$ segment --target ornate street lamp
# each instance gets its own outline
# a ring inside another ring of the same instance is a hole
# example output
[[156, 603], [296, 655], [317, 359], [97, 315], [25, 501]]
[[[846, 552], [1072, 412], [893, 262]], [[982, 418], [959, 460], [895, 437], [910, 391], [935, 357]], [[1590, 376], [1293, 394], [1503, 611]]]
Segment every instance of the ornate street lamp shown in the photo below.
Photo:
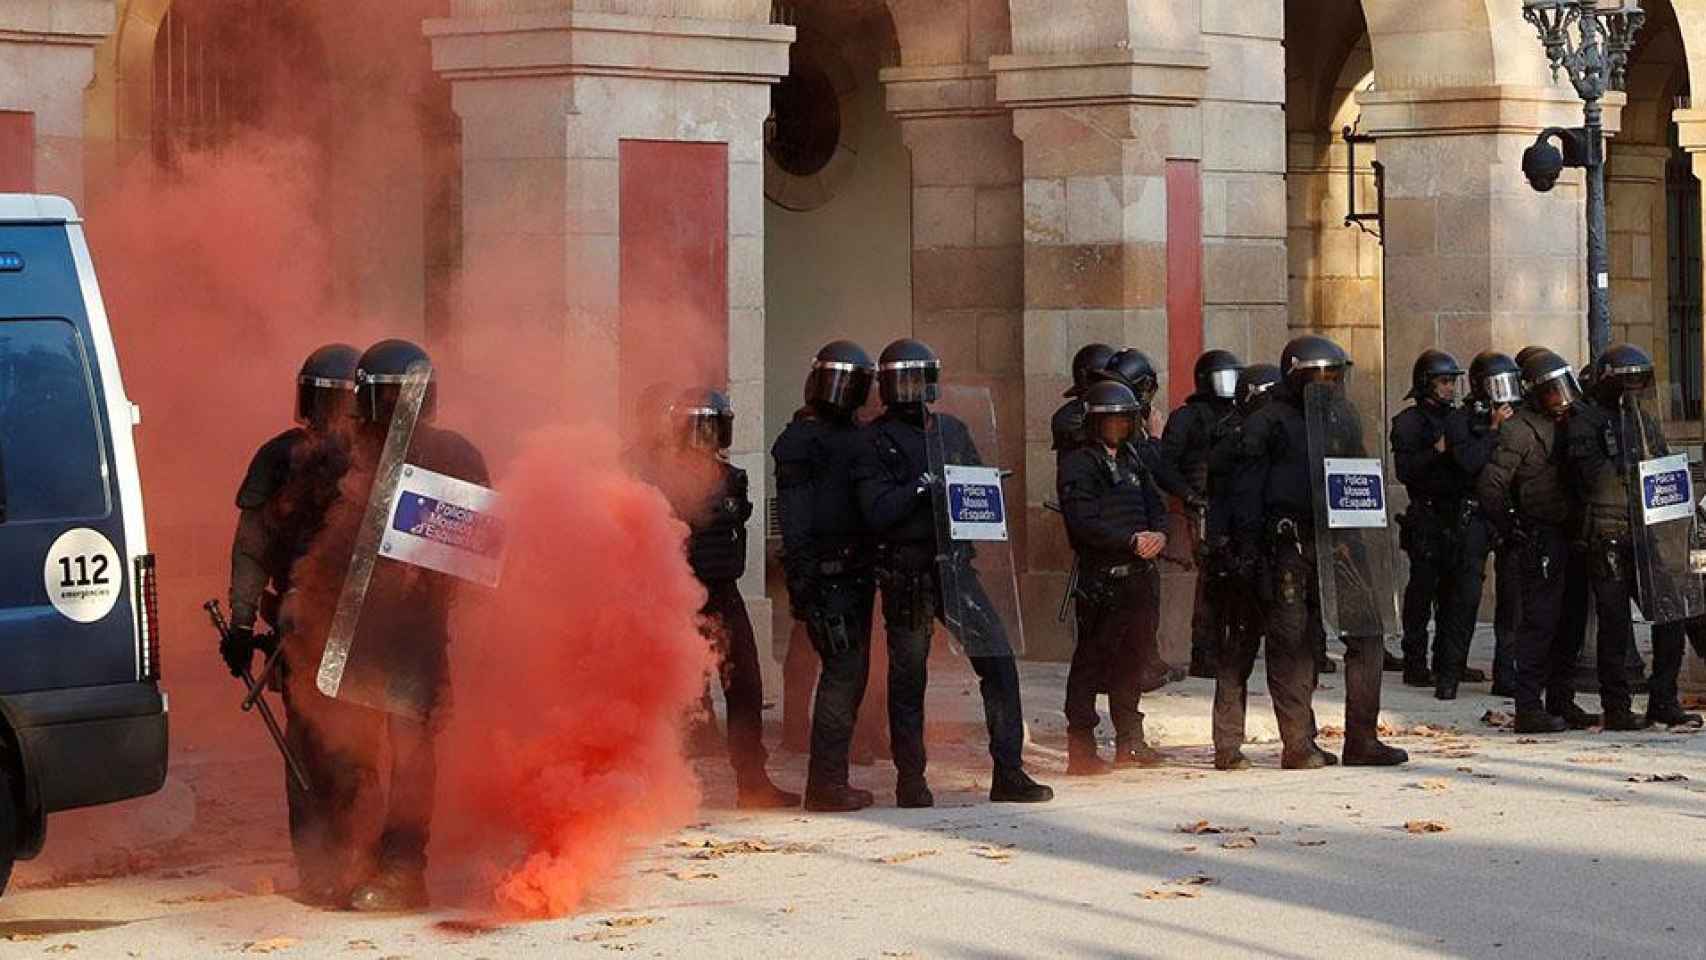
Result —
[[[1549, 128], [1524, 155], [1523, 170], [1536, 190], [1550, 190], [1564, 166], [1586, 169], [1587, 197], [1590, 356], [1595, 357], [1610, 343], [1610, 286], [1606, 224], [1602, 99], [1607, 92], [1624, 90], [1629, 55], [1646, 17], [1637, 0], [1523, 0], [1523, 15], [1537, 30], [1550, 62], [1554, 82], [1560, 70], [1566, 72], [1584, 104], [1584, 127], [1571, 129]], [[1562, 142], [1562, 152], [1551, 144], [1554, 139]]]

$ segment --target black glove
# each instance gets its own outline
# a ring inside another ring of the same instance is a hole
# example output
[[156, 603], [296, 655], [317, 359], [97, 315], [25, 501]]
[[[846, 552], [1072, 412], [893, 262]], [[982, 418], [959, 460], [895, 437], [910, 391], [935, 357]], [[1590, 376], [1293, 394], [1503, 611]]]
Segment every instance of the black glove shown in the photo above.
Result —
[[818, 604], [820, 597], [820, 586], [816, 577], [800, 574], [786, 577], [786, 586], [788, 593], [791, 611], [795, 619], [803, 622], [808, 619], [809, 611]]
[[256, 643], [252, 627], [231, 627], [220, 643], [220, 654], [234, 677], [241, 677], [250, 667], [256, 647]]

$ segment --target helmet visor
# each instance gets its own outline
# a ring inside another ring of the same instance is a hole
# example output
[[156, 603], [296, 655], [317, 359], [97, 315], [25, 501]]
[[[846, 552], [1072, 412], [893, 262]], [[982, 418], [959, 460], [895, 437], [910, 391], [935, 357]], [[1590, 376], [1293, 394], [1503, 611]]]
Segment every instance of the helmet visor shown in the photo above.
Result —
[[337, 417], [348, 413], [353, 402], [355, 383], [346, 381], [325, 380], [317, 378], [304, 377], [299, 379], [296, 400], [296, 420], [303, 424], [325, 425], [331, 423]]
[[1653, 370], [1649, 367], [1633, 367], [1629, 368], [1611, 368], [1603, 374], [1603, 381], [1620, 392], [1637, 392], [1649, 389], [1653, 383]]
[[1551, 412], [1560, 412], [1569, 408], [1582, 398], [1582, 391], [1574, 371], [1568, 367], [1562, 367], [1546, 379], [1536, 384], [1532, 391], [1537, 404], [1544, 410]]
[[872, 379], [870, 369], [851, 364], [829, 363], [817, 363], [807, 381], [807, 402], [825, 404], [841, 410], [854, 410], [864, 405], [868, 397]]
[[1111, 447], [1116, 447], [1131, 439], [1137, 433], [1138, 417], [1136, 411], [1123, 410], [1119, 412], [1105, 413], [1091, 412], [1087, 418], [1087, 434], [1093, 439]]
[[885, 404], [906, 404], [935, 402], [938, 394], [937, 388], [940, 374], [940, 365], [921, 363], [893, 364], [883, 368], [880, 373], [882, 396]]
[[1215, 371], [1209, 374], [1209, 382], [1214, 395], [1222, 399], [1233, 399], [1236, 395], [1240, 371], [1234, 368], [1225, 370]]
[[1273, 382], [1255, 383], [1248, 385], [1238, 400], [1240, 407], [1247, 413], [1259, 408], [1268, 398], [1275, 385], [1274, 381]]
[[688, 411], [685, 427], [685, 440], [688, 447], [708, 451], [727, 450], [732, 443], [733, 423], [733, 414], [707, 409]]
[[1487, 399], [1494, 404], [1509, 404], [1518, 402], [1521, 398], [1520, 374], [1514, 371], [1494, 374], [1486, 378], [1483, 385], [1483, 391]]

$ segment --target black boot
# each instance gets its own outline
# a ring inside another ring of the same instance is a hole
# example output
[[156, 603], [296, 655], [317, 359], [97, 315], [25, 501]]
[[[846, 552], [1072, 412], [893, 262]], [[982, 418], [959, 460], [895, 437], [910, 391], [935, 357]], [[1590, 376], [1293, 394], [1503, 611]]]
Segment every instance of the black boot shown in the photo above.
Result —
[[1316, 672], [1323, 675], [1336, 674], [1338, 671], [1337, 663], [1327, 656], [1323, 656], [1316, 661]]
[[800, 806], [801, 798], [800, 794], [777, 787], [764, 771], [760, 770], [739, 778], [737, 790], [737, 807], [741, 809], [773, 809], [794, 808]]
[[[1403, 750], [1385, 745], [1378, 739], [1384, 648], [1380, 638], [1353, 638], [1347, 641], [1346, 679], [1345, 683], [1346, 739], [1341, 758], [1347, 766], [1391, 766], [1407, 762], [1409, 756]], [[1427, 686], [1434, 685], [1431, 673], [1427, 678]]]
[[423, 871], [413, 868], [386, 868], [373, 878], [355, 889], [350, 898], [350, 908], [358, 912], [379, 913], [412, 912], [425, 908], [429, 902]]
[[1402, 669], [1404, 685], [1412, 687], [1426, 688], [1435, 686], [1435, 676], [1424, 663], [1406, 663]]
[[1116, 739], [1114, 766], [1121, 769], [1140, 767], [1146, 768], [1159, 766], [1166, 761], [1165, 755], [1149, 746], [1141, 736], [1128, 739]]
[[1649, 729], [1652, 725], [1653, 721], [1644, 716], [1638, 715], [1626, 708], [1605, 711], [1603, 729], [1607, 731], [1631, 732]]
[[1410, 758], [1405, 750], [1388, 745], [1377, 739], [1368, 739], [1357, 741], [1347, 740], [1343, 752], [1343, 763], [1347, 766], [1395, 766], [1407, 763]]
[[1052, 789], [1035, 781], [1021, 769], [1010, 769], [998, 768], [994, 771], [989, 797], [992, 802], [1033, 803], [1047, 802], [1053, 799], [1054, 794]]
[[1393, 654], [1382, 646], [1383, 660], [1383, 672], [1404, 672], [1406, 668], [1405, 662], [1402, 657]]
[[1457, 681], [1440, 679], [1435, 682], [1435, 699], [1442, 701], [1452, 701], [1457, 699], [1459, 685]]
[[1666, 702], [1654, 702], [1650, 700], [1646, 712], [1647, 719], [1655, 724], [1670, 726], [1700, 726], [1704, 723], [1702, 715], [1685, 711], [1677, 701], [1673, 700]]
[[1518, 711], [1515, 718], [1514, 732], [1521, 734], [1542, 734], [1563, 732], [1571, 726], [1563, 717], [1543, 711]]
[[1288, 748], [1282, 752], [1282, 769], [1291, 770], [1318, 769], [1337, 765], [1339, 761], [1337, 757], [1323, 750], [1314, 741], [1309, 741], [1301, 748], [1295, 751]]
[[1188, 672], [1188, 676], [1195, 678], [1208, 679], [1216, 679], [1217, 672], [1213, 657], [1203, 648], [1193, 646]]
[[934, 796], [923, 777], [905, 778], [897, 781], [896, 800], [897, 807], [904, 809], [918, 809], [934, 807]]
[[1602, 717], [1596, 713], [1587, 712], [1572, 701], [1557, 706], [1547, 708], [1549, 713], [1564, 720], [1569, 729], [1578, 730], [1585, 730], [1599, 725]]
[[1470, 667], [1465, 667], [1462, 672], [1461, 681], [1468, 683], [1482, 683], [1487, 681], [1488, 677], [1486, 673], [1478, 668]]
[[1069, 776], [1095, 776], [1107, 774], [1111, 771], [1110, 765], [1099, 757], [1094, 733], [1089, 731], [1068, 731], [1068, 761], [1066, 772]]
[[1251, 768], [1251, 763], [1245, 754], [1240, 750], [1235, 749], [1229, 753], [1223, 753], [1217, 752], [1214, 761], [1215, 770], [1226, 771], [1243, 771]]
[[803, 803], [805, 810], [813, 812], [837, 813], [854, 812], [871, 806], [874, 802], [874, 795], [869, 791], [844, 785], [819, 789], [814, 788], [808, 784]]

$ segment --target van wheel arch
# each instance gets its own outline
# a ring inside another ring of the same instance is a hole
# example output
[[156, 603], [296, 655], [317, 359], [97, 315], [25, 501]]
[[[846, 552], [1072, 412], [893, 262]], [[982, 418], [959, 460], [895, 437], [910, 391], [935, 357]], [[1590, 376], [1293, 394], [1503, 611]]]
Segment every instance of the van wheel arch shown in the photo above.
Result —
[[8, 773], [15, 806], [19, 816], [16, 856], [18, 860], [34, 859], [40, 853], [45, 843], [46, 827], [46, 815], [40, 800], [39, 787], [24, 749], [17, 725], [4, 698], [0, 698], [0, 765]]

